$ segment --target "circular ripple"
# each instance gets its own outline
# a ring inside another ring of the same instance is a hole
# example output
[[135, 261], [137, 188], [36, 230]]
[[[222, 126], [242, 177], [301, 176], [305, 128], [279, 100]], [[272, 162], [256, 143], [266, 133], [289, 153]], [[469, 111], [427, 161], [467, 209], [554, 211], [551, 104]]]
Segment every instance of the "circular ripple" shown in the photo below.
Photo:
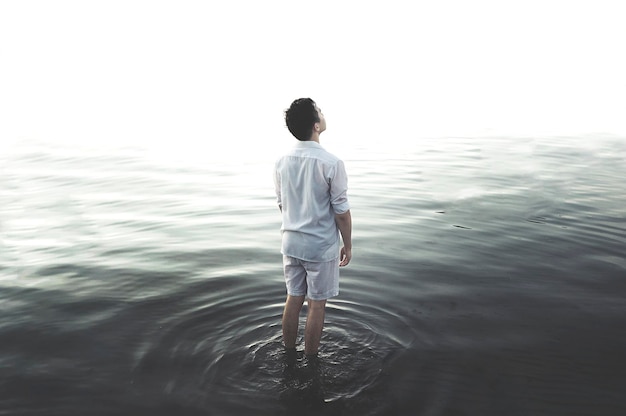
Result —
[[[318, 363], [314, 365], [300, 354], [296, 360], [290, 361], [285, 354], [281, 339], [282, 294], [276, 292], [275, 282], [260, 282], [250, 279], [229, 277], [212, 281], [210, 285], [216, 290], [209, 291], [205, 287], [186, 304], [184, 313], [161, 320], [159, 332], [138, 349], [136, 354], [135, 379], [146, 388], [203, 408], [220, 409], [244, 408], [268, 410], [273, 407], [312, 398], [327, 403], [342, 399], [352, 399], [374, 384], [380, 377], [387, 356], [394, 351], [406, 348], [412, 341], [411, 331], [401, 318], [382, 307], [357, 303], [339, 299], [328, 301], [325, 326], [321, 344]], [[299, 351], [303, 348], [305, 305], [301, 317]], [[234, 286], [236, 290], [221, 290]]]

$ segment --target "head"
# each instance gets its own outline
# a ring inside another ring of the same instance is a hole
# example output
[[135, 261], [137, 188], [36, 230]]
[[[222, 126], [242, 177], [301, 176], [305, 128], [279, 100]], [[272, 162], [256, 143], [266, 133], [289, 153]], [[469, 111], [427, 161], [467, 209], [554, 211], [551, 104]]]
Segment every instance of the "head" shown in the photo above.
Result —
[[315, 134], [319, 136], [326, 128], [326, 123], [323, 115], [321, 111], [313, 100], [309, 98], [301, 98], [295, 100], [285, 112], [285, 121], [289, 131], [300, 141], [309, 141]]

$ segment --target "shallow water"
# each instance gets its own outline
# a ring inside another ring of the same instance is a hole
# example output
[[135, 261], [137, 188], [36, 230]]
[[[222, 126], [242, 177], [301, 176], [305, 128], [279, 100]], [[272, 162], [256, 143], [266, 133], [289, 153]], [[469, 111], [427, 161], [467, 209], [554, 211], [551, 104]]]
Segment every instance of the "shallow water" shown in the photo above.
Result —
[[621, 415], [626, 413], [626, 333], [626, 180], [626, 139], [606, 137], [555, 138], [454, 138], [426, 140], [392, 149], [357, 148], [338, 153], [347, 163], [354, 228], [354, 259], [341, 273], [341, 295], [329, 302], [318, 368], [301, 359], [289, 364], [280, 344], [280, 319], [285, 293], [281, 270], [279, 219], [271, 184], [272, 157], [238, 163], [195, 156], [193, 163], [152, 158], [139, 149], [93, 152], [29, 143], [14, 145], [1, 156], [0, 221], [0, 414], [56, 415], [113, 414], [188, 415], [291, 414], [366, 415]]

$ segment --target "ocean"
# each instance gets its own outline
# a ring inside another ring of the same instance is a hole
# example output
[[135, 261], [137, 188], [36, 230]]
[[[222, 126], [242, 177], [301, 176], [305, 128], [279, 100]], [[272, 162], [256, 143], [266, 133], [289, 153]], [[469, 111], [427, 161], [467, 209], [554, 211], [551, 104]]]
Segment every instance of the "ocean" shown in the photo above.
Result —
[[353, 260], [341, 270], [340, 295], [328, 302], [319, 366], [311, 369], [303, 358], [288, 366], [282, 349], [280, 322], [285, 296], [280, 249], [280, 218], [273, 191], [272, 172], [275, 155], [244, 160], [197, 155], [158, 158], [141, 148], [87, 149], [25, 140], [7, 147], [0, 156], [0, 415], [302, 415], [624, 415], [626, 406], [626, 139], [605, 135], [569, 137], [463, 137], [425, 138], [397, 147], [367, 144], [334, 152], [346, 162], [353, 226]]

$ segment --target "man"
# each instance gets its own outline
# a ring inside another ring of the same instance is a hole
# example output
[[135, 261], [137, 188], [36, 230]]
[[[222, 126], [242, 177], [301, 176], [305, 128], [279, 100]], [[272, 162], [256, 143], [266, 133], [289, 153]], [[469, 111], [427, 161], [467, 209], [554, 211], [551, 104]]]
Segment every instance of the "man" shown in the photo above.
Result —
[[[299, 323], [299, 315], [306, 296], [308, 308], [305, 329], [305, 354], [309, 359], [317, 356], [324, 323], [326, 300], [339, 294], [339, 267], [347, 266], [352, 257], [351, 226], [350, 208], [347, 197], [347, 175], [342, 161], [322, 148], [319, 142], [321, 133], [327, 129], [324, 115], [311, 98], [302, 98], [294, 101], [285, 112], [285, 121], [288, 129], [298, 141], [295, 147], [276, 162], [274, 177], [278, 205], [282, 214], [282, 248], [284, 271], [287, 289], [287, 297], [282, 320], [283, 341], [288, 355], [295, 356], [296, 341]], [[344, 241], [340, 250], [339, 233]]]

